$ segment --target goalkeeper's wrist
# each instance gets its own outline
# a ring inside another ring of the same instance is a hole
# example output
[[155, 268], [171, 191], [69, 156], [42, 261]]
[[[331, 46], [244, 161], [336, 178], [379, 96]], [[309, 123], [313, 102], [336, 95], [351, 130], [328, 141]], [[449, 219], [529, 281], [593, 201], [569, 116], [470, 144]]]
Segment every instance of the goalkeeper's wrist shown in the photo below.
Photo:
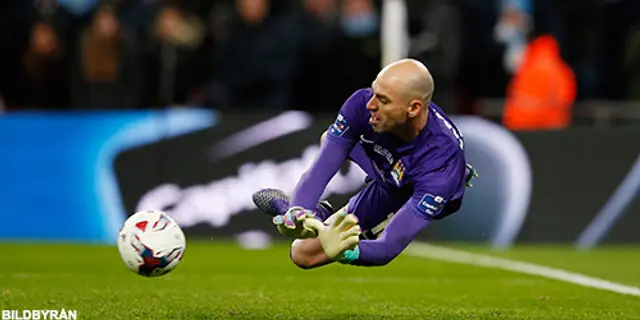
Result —
[[359, 258], [360, 251], [359, 250], [359, 246], [355, 245], [357, 246], [353, 249], [344, 251], [336, 260], [338, 262], [344, 264], [351, 264], [351, 263]]

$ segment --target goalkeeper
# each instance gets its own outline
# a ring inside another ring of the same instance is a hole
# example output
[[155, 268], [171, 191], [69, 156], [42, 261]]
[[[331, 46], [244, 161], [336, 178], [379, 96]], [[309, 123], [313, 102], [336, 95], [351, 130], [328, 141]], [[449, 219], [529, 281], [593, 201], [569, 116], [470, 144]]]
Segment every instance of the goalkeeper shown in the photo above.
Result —
[[[402, 252], [418, 233], [435, 220], [441, 219], [459, 210], [464, 196], [465, 187], [476, 174], [475, 170], [465, 162], [463, 135], [441, 109], [432, 102], [434, 83], [428, 69], [417, 60], [405, 59], [393, 63], [382, 69], [370, 88], [358, 90], [344, 103], [335, 121], [322, 136], [320, 150], [313, 163], [300, 179], [290, 199], [279, 190], [265, 189], [253, 194], [253, 201], [262, 210], [274, 216], [273, 221], [280, 233], [296, 238], [292, 244], [290, 254], [292, 261], [301, 268], [311, 268], [334, 262], [362, 266], [377, 266], [386, 265]], [[359, 193], [352, 197], [346, 206], [335, 213], [326, 201], [318, 203], [326, 186], [347, 159], [353, 161], [366, 172], [368, 183]]]

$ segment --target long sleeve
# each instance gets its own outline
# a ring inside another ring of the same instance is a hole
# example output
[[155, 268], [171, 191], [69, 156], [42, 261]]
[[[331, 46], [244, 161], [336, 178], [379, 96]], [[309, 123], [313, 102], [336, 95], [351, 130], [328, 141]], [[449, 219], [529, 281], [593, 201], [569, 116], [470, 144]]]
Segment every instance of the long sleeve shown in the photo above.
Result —
[[368, 116], [366, 113], [366, 104], [372, 93], [367, 89], [361, 89], [352, 94], [343, 105], [335, 121], [327, 130], [327, 135], [322, 144], [316, 158], [308, 170], [303, 174], [296, 187], [293, 193], [291, 206], [299, 206], [305, 208], [315, 208], [319, 201], [327, 185], [347, 159], [352, 149], [358, 141], [359, 136], [368, 125]]
[[303, 174], [295, 188], [292, 198], [291, 206], [299, 206], [305, 208], [315, 208], [327, 185], [347, 159], [352, 147], [347, 144], [338, 141], [334, 139], [328, 138], [322, 144], [316, 158], [308, 170]]
[[359, 257], [349, 264], [360, 266], [379, 266], [386, 265], [402, 252], [408, 246], [418, 233], [426, 227], [432, 220], [419, 216], [415, 211], [414, 206], [410, 206], [405, 204], [397, 213], [377, 240], [363, 240], [359, 242]]
[[427, 227], [433, 219], [437, 219], [448, 214], [450, 210], [457, 210], [457, 201], [463, 196], [459, 193], [464, 189], [466, 165], [462, 157], [454, 163], [441, 170], [431, 172], [417, 176], [413, 195], [397, 212], [378, 239], [374, 240], [361, 240], [358, 246], [359, 256], [349, 264], [363, 266], [379, 266], [387, 264], [400, 254], [414, 239], [420, 231]]

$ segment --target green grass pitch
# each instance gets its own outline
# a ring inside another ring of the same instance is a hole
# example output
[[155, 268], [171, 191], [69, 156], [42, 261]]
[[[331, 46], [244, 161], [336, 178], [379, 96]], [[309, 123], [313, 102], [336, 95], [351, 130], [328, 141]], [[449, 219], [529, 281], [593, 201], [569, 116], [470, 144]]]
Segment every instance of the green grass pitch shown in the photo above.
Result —
[[[368, 268], [334, 265], [312, 270], [297, 269], [288, 258], [288, 247], [283, 243], [266, 250], [246, 251], [231, 243], [190, 241], [183, 261], [172, 273], [159, 278], [143, 278], [128, 270], [121, 261], [115, 247], [76, 245], [1, 244], [0, 283], [0, 309], [77, 309], [78, 319], [340, 319], [596, 319], [640, 319], [640, 297], [629, 296], [523, 274], [414, 257], [405, 253], [386, 267]], [[605, 247], [589, 252], [578, 252], [566, 247], [537, 246], [519, 247], [508, 251], [494, 252], [484, 248], [467, 246], [463, 249], [560, 268], [633, 286], [640, 286], [640, 255], [637, 247]]]

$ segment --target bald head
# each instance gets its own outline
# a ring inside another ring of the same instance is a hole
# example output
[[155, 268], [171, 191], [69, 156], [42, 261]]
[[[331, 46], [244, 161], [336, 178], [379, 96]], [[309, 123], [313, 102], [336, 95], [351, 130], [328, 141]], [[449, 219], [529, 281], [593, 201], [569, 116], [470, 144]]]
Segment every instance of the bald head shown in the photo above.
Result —
[[434, 89], [434, 85], [432, 77], [426, 66], [416, 60], [410, 59], [403, 59], [388, 65], [382, 69], [372, 84], [371, 88], [373, 95], [367, 104], [367, 109], [372, 113], [370, 122], [373, 129], [378, 132], [392, 132], [403, 139], [412, 139], [425, 126], [428, 119], [428, 112]]
[[402, 96], [408, 101], [417, 99], [426, 104], [430, 101], [434, 90], [434, 81], [427, 67], [419, 61], [412, 59], [402, 59], [385, 66], [379, 73], [376, 79], [376, 82], [383, 84], [387, 87], [393, 88], [398, 94]]

